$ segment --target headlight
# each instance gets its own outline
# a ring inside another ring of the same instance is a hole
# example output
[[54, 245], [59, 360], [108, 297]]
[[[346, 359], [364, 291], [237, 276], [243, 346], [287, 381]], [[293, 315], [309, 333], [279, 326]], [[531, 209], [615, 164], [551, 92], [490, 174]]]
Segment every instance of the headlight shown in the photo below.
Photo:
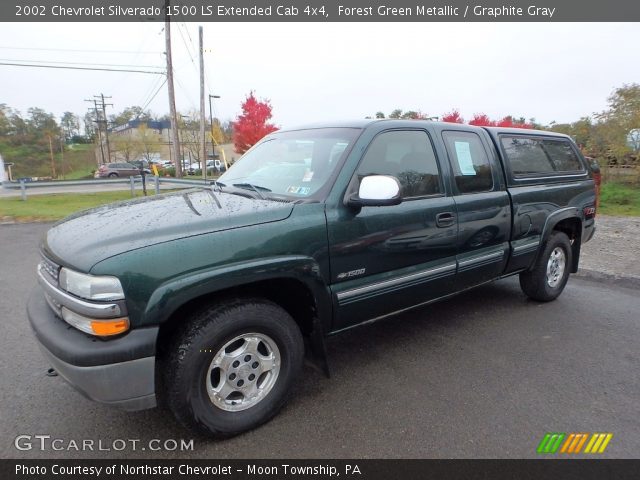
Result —
[[59, 275], [59, 284], [61, 288], [68, 292], [81, 298], [89, 300], [108, 301], [121, 300], [125, 298], [121, 284], [118, 278], [110, 276], [95, 276], [76, 272], [66, 268], [62, 268]]

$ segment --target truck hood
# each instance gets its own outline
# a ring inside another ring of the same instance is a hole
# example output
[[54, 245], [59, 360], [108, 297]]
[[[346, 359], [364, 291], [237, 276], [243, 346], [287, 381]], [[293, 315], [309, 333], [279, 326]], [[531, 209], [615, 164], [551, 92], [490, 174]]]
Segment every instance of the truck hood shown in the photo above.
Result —
[[213, 192], [208, 189], [195, 189], [111, 204], [75, 214], [54, 225], [47, 233], [43, 241], [42, 249], [53, 261], [87, 272], [97, 263], [112, 256], [136, 249], [172, 240], [242, 227], [284, 220], [292, 213], [293, 204], [281, 201], [255, 199], [236, 194]]

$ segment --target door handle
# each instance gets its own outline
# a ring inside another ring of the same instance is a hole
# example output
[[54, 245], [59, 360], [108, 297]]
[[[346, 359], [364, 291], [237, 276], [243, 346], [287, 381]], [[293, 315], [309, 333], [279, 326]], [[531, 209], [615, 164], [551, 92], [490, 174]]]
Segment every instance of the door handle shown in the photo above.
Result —
[[440, 228], [450, 227], [450, 226], [454, 225], [455, 221], [455, 215], [451, 212], [444, 212], [436, 215], [436, 226]]

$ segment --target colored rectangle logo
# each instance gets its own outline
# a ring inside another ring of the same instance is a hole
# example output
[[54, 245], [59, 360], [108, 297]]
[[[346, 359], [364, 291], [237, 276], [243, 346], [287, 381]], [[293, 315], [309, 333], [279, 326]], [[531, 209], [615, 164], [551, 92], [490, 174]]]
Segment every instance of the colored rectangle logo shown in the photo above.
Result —
[[549, 432], [544, 435], [537, 448], [537, 454], [577, 454], [581, 453], [588, 454], [599, 454], [604, 453], [610, 442], [613, 437], [613, 433], [577, 433]]

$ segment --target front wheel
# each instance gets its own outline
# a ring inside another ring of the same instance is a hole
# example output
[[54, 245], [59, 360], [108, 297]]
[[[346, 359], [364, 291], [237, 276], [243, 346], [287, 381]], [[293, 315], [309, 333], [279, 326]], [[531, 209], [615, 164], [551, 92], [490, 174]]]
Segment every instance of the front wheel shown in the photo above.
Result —
[[555, 230], [549, 237], [544, 249], [538, 257], [532, 269], [520, 274], [520, 287], [526, 295], [536, 301], [547, 302], [555, 299], [561, 294], [568, 280], [572, 261], [572, 250], [570, 240], [566, 234]]
[[288, 313], [278, 306], [266, 300], [253, 299], [234, 301], [207, 309], [194, 317], [171, 348], [164, 370], [164, 384], [167, 391], [167, 404], [182, 425], [200, 433], [215, 437], [229, 437], [256, 427], [273, 417], [284, 404], [291, 388], [302, 367], [304, 349], [302, 337], [298, 326]]

